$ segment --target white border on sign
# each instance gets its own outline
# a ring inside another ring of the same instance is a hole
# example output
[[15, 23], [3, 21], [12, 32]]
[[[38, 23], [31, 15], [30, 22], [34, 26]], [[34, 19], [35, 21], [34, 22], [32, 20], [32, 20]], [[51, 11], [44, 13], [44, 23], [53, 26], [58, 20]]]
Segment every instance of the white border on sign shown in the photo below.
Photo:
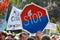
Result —
[[[25, 6], [22, 11], [23, 12], [26, 7], [32, 4], [40, 8], [41, 8], [46, 11], [47, 17], [48, 15], [48, 19], [49, 21], [47, 22], [50, 22], [50, 20], [48, 14], [47, 9], [44, 8], [40, 6], [35, 4], [36, 3], [31, 2], [30, 4], [25, 5]], [[31, 34], [32, 34], [32, 33], [28, 32], [27, 30], [23, 29], [25, 31]], [[44, 30], [42, 32], [46, 29], [44, 27]], [[35, 34], [34, 32], [33, 35], [34, 34]], [[49, 23], [47, 23], [47, 24], [48, 24]]]

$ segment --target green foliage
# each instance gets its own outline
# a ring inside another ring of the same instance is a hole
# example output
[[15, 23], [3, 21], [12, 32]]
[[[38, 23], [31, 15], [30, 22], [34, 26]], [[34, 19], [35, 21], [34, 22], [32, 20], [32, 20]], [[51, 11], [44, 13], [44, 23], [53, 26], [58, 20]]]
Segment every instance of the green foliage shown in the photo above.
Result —
[[57, 30], [60, 34], [60, 26], [57, 26]]
[[17, 0], [11, 0], [11, 2], [13, 5], [17, 5]]
[[[60, 21], [60, 12], [58, 8], [56, 8], [54, 9], [50, 11], [49, 12], [49, 16], [51, 20], [52, 16], [55, 20], [56, 23], [56, 21]], [[54, 21], [54, 20], [53, 19], [53, 21]]]
[[3, 18], [2, 14], [1, 16], [0, 14], [0, 18]]

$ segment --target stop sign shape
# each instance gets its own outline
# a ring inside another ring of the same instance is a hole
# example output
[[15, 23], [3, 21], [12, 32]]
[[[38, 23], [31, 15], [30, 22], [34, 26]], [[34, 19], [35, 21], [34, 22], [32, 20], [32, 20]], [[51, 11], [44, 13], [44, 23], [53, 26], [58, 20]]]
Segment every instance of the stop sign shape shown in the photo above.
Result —
[[35, 33], [40, 30], [40, 31], [44, 31], [43, 30], [47, 24], [49, 20], [48, 19], [47, 13], [45, 9], [41, 7], [36, 5], [37, 4], [28, 4], [30, 5], [26, 5], [23, 10], [21, 14], [21, 17], [23, 29], [24, 29], [30, 32], [31, 33]]

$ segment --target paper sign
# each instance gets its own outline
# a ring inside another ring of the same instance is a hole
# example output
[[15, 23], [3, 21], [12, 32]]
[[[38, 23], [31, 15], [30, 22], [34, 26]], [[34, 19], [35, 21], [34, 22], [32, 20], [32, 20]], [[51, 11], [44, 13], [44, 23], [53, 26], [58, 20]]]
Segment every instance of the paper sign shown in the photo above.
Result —
[[22, 11], [22, 10], [19, 9], [13, 6], [8, 20], [7, 30], [15, 30], [22, 29], [22, 25], [20, 17], [20, 15]]

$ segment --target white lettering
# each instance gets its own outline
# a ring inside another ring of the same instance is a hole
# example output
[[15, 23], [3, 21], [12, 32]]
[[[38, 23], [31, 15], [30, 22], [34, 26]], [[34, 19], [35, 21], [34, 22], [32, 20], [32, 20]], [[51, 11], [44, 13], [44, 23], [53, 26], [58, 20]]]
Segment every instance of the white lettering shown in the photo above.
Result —
[[35, 14], [32, 16], [33, 18], [34, 23], [37, 23], [38, 21], [38, 19], [35, 20], [34, 18], [36, 15], [37, 19], [39, 17]]
[[[27, 26], [35, 23], [41, 22], [41, 19], [42, 13], [38, 11], [39, 12], [35, 13], [31, 16], [29, 16], [30, 22], [27, 18], [29, 17], [27, 15], [26, 17], [25, 15], [24, 20], [26, 20], [26, 23], [23, 25]], [[35, 18], [36, 18], [36, 19], [35, 20]]]
[[27, 21], [28, 19], [27, 18], [29, 17], [25, 16], [24, 18], [27, 22], [26, 21], [25, 26], [28, 26], [29, 25], [29, 21]]
[[41, 20], [42, 13], [41, 12], [37, 12], [39, 17], [40, 22]]

